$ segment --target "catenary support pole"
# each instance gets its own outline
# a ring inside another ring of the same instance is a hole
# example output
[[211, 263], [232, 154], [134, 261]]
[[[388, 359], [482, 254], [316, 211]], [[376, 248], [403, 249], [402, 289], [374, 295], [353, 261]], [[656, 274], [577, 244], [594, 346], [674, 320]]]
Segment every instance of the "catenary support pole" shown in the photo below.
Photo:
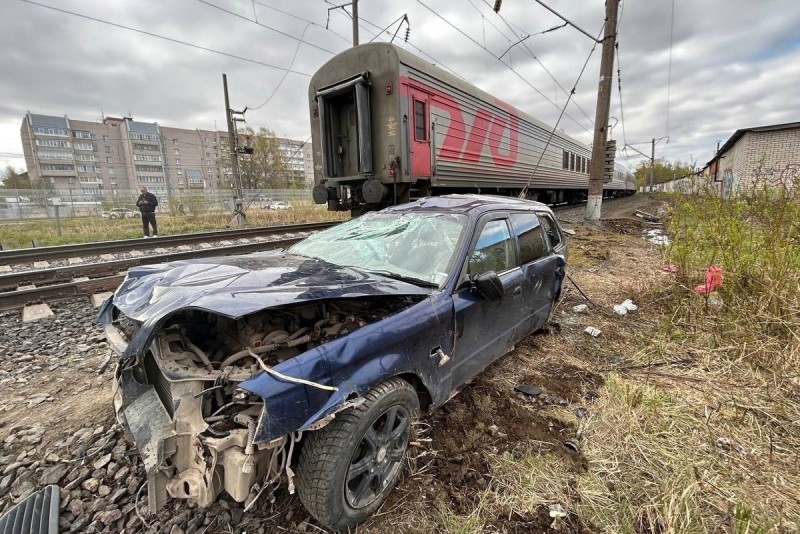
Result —
[[609, 115], [616, 36], [617, 16], [619, 0], [606, 0], [606, 16], [604, 37], [602, 43], [601, 70], [599, 80], [595, 124], [595, 129], [593, 142], [586, 216], [586, 220], [599, 220], [601, 216], [601, 211], [603, 192], [603, 177], [605, 153]]
[[359, 19], [358, 10], [358, 0], [352, 0], [352, 12], [353, 34], [353, 45], [354, 47], [359, 45], [359, 30], [358, 23]]

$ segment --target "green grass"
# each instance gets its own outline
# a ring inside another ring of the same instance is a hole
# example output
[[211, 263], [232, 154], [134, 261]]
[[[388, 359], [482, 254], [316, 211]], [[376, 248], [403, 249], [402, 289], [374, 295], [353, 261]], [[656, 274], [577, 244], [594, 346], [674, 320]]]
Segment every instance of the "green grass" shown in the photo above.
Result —
[[[140, 218], [118, 219], [106, 219], [98, 216], [92, 216], [61, 219], [61, 236], [57, 235], [56, 219], [23, 220], [3, 223], [0, 227], [0, 242], [5, 250], [31, 247], [33, 242], [38, 246], [48, 246], [143, 237]], [[342, 220], [350, 216], [348, 212], [329, 212], [322, 208], [302, 204], [290, 210], [280, 211], [261, 210], [253, 207], [247, 213], [247, 226], [261, 226], [335, 220]], [[210, 212], [200, 215], [179, 215], [157, 214], [160, 236], [225, 229], [235, 224], [230, 213], [218, 212]]]

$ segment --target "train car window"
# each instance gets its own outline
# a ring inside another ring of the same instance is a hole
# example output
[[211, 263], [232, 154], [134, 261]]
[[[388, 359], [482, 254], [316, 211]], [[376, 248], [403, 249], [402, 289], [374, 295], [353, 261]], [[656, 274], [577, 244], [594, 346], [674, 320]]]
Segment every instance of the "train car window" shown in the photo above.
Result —
[[493, 271], [499, 274], [515, 267], [513, 243], [506, 221], [502, 219], [498, 219], [487, 222], [483, 229], [473, 250], [469, 257], [468, 270], [470, 275], [478, 275], [489, 271]]
[[570, 153], [565, 150], [563, 152], [562, 168], [566, 170], [569, 166], [569, 154]]
[[510, 219], [513, 230], [517, 237], [520, 253], [519, 264], [521, 265], [533, 262], [547, 255], [548, 253], [548, 247], [542, 227], [536, 215], [532, 213], [519, 213], [510, 215]]
[[541, 224], [549, 238], [552, 248], [557, 249], [561, 245], [562, 241], [561, 234], [554, 220], [549, 215], [543, 214], [539, 214]]
[[414, 102], [414, 118], [415, 140], [420, 141], [427, 141], [426, 114], [426, 103], [415, 99]]
[[574, 171], [575, 169], [575, 155], [574, 153], [570, 153], [570, 169], [568, 170]]

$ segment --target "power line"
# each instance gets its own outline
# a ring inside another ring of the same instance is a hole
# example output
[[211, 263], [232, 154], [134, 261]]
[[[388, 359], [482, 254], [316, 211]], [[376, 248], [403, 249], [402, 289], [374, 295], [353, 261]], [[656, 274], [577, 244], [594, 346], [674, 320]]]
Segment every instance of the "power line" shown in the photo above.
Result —
[[670, 44], [669, 59], [668, 78], [667, 101], [666, 126], [666, 135], [669, 136], [670, 126], [670, 103], [671, 81], [672, 54], [673, 48], [674, 22], [674, 14], [675, 0], [672, 0], [670, 32]]
[[351, 40], [348, 38], [328, 28], [326, 28], [312, 21], [291, 13], [269, 5], [261, 2], [257, 0], [253, 0], [254, 3], [266, 8], [273, 10], [277, 12], [296, 19], [310, 24], [319, 28], [327, 31], [340, 38], [349, 45], [351, 44]]
[[[501, 61], [490, 51], [466, 33], [446, 19], [433, 9], [428, 6], [421, 0], [416, 1], [454, 29], [463, 35], [483, 50], [489, 54], [512, 72], [517, 75], [517, 77], [539, 94], [543, 98], [557, 109], [561, 110], [561, 108], [511, 66]], [[564, 111], [561, 112], [572, 120], [576, 124], [582, 128], [588, 133], [591, 134], [592, 132], [570, 115]]]
[[[448, 71], [455, 76], [465, 81], [464, 77], [459, 74], [454, 70], [450, 68], [439, 60], [409, 41], [405, 43], [416, 50], [421, 56], [425, 56], [433, 63], [441, 68]], [[363, 29], [373, 36], [377, 36], [384, 32], [389, 36], [389, 32], [384, 30], [383, 28], [372, 22], [360, 15], [359, 20], [359, 27]], [[377, 33], [366, 28], [362, 22], [366, 23], [379, 30], [379, 32]], [[341, 16], [346, 16], [352, 19], [350, 14], [343, 10], [344, 12]], [[325, 0], [327, 4], [332, 5], [332, 2]]]
[[304, 40], [295, 36], [259, 22], [214, 4], [205, 0], [196, 0], [199, 2], [210, 7], [217, 9], [231, 15], [277, 33], [317, 49], [333, 55], [337, 53]]
[[[525, 49], [530, 55], [542, 68], [548, 75], [564, 93], [565, 95], [569, 96], [569, 92], [565, 89], [555, 77], [539, 59], [528, 46], [526, 43], [522, 42], [521, 43]], [[556, 26], [528, 36], [529, 37], [546, 33], [565, 27], [569, 23], [565, 22], [564, 25]], [[593, 126], [593, 120], [577, 102], [573, 101], [574, 104], [589, 121]], [[515, 36], [519, 37], [510, 24], [498, 11], [497, 15], [502, 20]], [[484, 0], [484, 4], [489, 5], [487, 1]]]
[[32, 0], [20, 0], [23, 2], [66, 14], [127, 30], [154, 37], [178, 44], [213, 53], [227, 57], [259, 65], [308, 77], [312, 77], [310, 74], [289, 69], [252, 59], [198, 45], [177, 39], [109, 21], [39, 3]]
[[[257, 110], [261, 108], [270, 102], [280, 88], [284, 81], [288, 75], [288, 71], [285, 71], [281, 79], [280, 79], [272, 93], [259, 106], [253, 107], [248, 107], [249, 110]], [[297, 58], [301, 42], [298, 42], [292, 59], [289, 65], [289, 68], [292, 68]], [[308, 23], [302, 33], [301, 38], [305, 35], [305, 33], [311, 25], [311, 23]]]
[[598, 34], [598, 38], [593, 41], [595, 41], [577, 78], [569, 95], [553, 128], [534, 168], [526, 184], [520, 194], [520, 198], [524, 198], [528, 188], [537, 171], [543, 157], [554, 135], [570, 101], [573, 96], [591, 57], [600, 41], [600, 37], [603, 33], [605, 26], [605, 21]]

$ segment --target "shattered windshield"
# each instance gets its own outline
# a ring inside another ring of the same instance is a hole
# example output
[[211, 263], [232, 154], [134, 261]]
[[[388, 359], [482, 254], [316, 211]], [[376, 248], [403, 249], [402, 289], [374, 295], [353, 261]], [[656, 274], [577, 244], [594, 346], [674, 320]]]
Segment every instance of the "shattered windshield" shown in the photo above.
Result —
[[447, 279], [448, 268], [453, 260], [454, 253], [469, 218], [460, 214], [426, 213], [370, 213], [313, 235], [291, 247], [289, 253], [317, 258], [336, 265], [352, 267], [424, 285], [441, 288]]

